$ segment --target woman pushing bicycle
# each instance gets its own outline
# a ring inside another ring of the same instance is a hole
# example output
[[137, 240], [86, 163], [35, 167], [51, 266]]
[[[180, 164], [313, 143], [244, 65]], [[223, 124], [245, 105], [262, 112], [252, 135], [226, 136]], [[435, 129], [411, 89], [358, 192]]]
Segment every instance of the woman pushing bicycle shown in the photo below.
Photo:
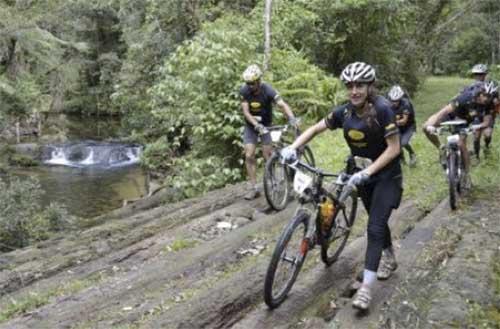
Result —
[[362, 285], [355, 295], [352, 305], [356, 308], [363, 310], [368, 309], [371, 301], [371, 288], [377, 279], [387, 279], [397, 267], [388, 221], [392, 210], [399, 206], [402, 193], [402, 176], [399, 157], [400, 151], [399, 130], [395, 123], [395, 117], [390, 107], [390, 103], [383, 97], [375, 94], [374, 83], [376, 79], [375, 71], [372, 66], [362, 62], [356, 62], [348, 65], [341, 74], [341, 79], [347, 87], [349, 96], [349, 102], [334, 109], [323, 119], [308, 129], [295, 140], [293, 144], [282, 150], [281, 155], [287, 161], [293, 161], [296, 157], [296, 149], [310, 141], [315, 136], [329, 129], [343, 128], [344, 136], [353, 156], [368, 158], [372, 163], [366, 168], [353, 174], [348, 183], [358, 186], [358, 192], [369, 215], [368, 224], [368, 242], [366, 251], [365, 266]]

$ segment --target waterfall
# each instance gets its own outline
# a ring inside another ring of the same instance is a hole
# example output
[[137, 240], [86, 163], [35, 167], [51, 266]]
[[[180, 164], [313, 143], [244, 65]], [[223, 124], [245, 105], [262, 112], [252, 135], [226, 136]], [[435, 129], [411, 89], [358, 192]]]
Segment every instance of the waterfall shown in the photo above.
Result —
[[140, 156], [142, 152], [142, 146], [134, 144], [130, 144], [103, 142], [88, 141], [84, 142], [70, 143], [48, 145], [42, 148], [42, 162], [49, 165], [58, 165], [74, 167], [101, 167], [106, 168], [126, 166], [137, 164], [140, 160]]

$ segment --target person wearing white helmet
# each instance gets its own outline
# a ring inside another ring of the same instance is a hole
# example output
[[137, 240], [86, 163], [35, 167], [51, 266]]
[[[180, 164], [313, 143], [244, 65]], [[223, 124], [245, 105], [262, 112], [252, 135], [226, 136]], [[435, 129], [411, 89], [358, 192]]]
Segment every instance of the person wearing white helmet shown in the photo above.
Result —
[[478, 64], [474, 65], [471, 71], [471, 73], [476, 81], [485, 81], [488, 73], [488, 69], [486, 65], [484, 64]]
[[[396, 123], [400, 131], [401, 140], [400, 141], [402, 148], [406, 149], [409, 154], [409, 165], [412, 167], [416, 165], [416, 155], [410, 144], [410, 141], [416, 129], [415, 116], [413, 105], [402, 88], [398, 85], [393, 85], [390, 89], [387, 96], [392, 105], [391, 107], [396, 116]], [[403, 151], [401, 155], [402, 160], [404, 160]]]
[[[441, 147], [439, 139], [435, 132], [439, 124], [443, 121], [456, 117], [460, 119], [465, 120], [467, 124], [477, 123], [479, 126], [475, 133], [474, 144], [475, 153], [479, 158], [479, 146], [478, 137], [483, 129], [487, 128], [490, 124], [491, 116], [489, 112], [489, 105], [490, 97], [486, 91], [486, 83], [477, 81], [464, 89], [458, 96], [453, 99], [444, 107], [439, 111], [429, 117], [423, 126], [423, 130], [429, 140], [440, 152], [440, 160], [444, 159], [443, 153], [444, 149]], [[470, 163], [470, 158], [467, 146], [466, 135], [461, 135], [458, 144], [464, 164], [464, 169], [466, 173], [466, 189], [471, 188], [471, 181], [469, 173]], [[442, 163], [443, 167], [446, 164]]]
[[363, 310], [368, 309], [371, 301], [371, 290], [377, 278], [381, 280], [389, 278], [393, 271], [397, 269], [397, 264], [392, 244], [388, 221], [392, 211], [398, 207], [402, 197], [402, 175], [399, 158], [400, 152], [399, 130], [395, 122], [395, 117], [390, 107], [388, 100], [381, 96], [376, 95], [374, 84], [376, 77], [375, 71], [371, 65], [361, 62], [355, 62], [348, 65], [342, 72], [340, 77], [348, 90], [349, 102], [335, 108], [324, 118], [308, 129], [295, 140], [290, 146], [282, 150], [281, 155], [287, 161], [293, 161], [297, 156], [296, 150], [307, 143], [317, 135], [329, 129], [342, 129], [344, 136], [352, 155], [369, 159], [371, 164], [363, 170], [348, 168], [348, 173], [352, 174], [349, 183], [358, 186], [358, 192], [369, 215], [367, 228], [368, 242], [366, 252], [365, 267], [362, 286], [358, 290], [353, 300], [353, 307]]
[[260, 193], [256, 185], [256, 147], [259, 137], [262, 143], [262, 149], [264, 157], [267, 161], [272, 152], [271, 139], [266, 127], [272, 125], [272, 105], [276, 104], [282, 112], [284, 112], [288, 119], [290, 124], [297, 125], [297, 121], [292, 111], [289, 106], [273, 88], [267, 83], [261, 82], [262, 72], [258, 65], [253, 64], [246, 68], [242, 76], [245, 83], [240, 89], [241, 105], [245, 121], [245, 125], [243, 135], [243, 139], [245, 155], [245, 162], [248, 178], [251, 185], [251, 190], [245, 195], [245, 199], [250, 200], [258, 197]]

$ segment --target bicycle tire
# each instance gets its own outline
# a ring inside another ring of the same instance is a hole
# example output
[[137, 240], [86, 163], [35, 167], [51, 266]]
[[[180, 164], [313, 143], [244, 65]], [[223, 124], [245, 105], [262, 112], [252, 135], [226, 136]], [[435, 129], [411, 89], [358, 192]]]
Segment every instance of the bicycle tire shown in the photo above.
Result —
[[270, 206], [274, 209], [279, 211], [285, 208], [288, 202], [288, 198], [290, 193], [290, 189], [289, 174], [286, 165], [280, 162], [280, 157], [278, 153], [274, 153], [267, 161], [265, 167], [263, 182], [265, 198]]
[[453, 151], [449, 153], [447, 161], [448, 169], [448, 173], [449, 195], [449, 202], [451, 210], [456, 210], [457, 206], [457, 198], [458, 194], [457, 185], [458, 174], [457, 163], [457, 154]]
[[[270, 309], [276, 308], [284, 301], [296, 280], [306, 256], [309, 248], [308, 241], [304, 239], [307, 232], [310, 218], [310, 214], [303, 212], [298, 212], [286, 226], [277, 243], [266, 273], [264, 288], [264, 301]], [[277, 286], [280, 273], [277, 273], [279, 266], [284, 263], [292, 264], [291, 273], [284, 277], [284, 284], [278, 287]], [[287, 255], [286, 251], [290, 243], [292, 248], [292, 255]], [[299, 234], [297, 241], [292, 240], [295, 232]], [[274, 288], [278, 288], [276, 294]]]
[[343, 250], [346, 244], [356, 217], [357, 209], [357, 195], [354, 191], [348, 198], [345, 203], [345, 209], [337, 208], [334, 213], [332, 221], [333, 224], [327, 236], [320, 232], [321, 236], [321, 258], [327, 267], [331, 265], [336, 261]]

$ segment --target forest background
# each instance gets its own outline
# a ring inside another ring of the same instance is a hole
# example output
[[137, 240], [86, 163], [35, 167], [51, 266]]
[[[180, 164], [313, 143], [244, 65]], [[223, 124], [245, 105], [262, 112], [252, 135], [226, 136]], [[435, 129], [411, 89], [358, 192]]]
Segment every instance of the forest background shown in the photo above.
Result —
[[[25, 125], [42, 120], [48, 113], [76, 113], [99, 116], [119, 116], [122, 122], [122, 139], [146, 145], [142, 162], [146, 169], [165, 184], [177, 188], [186, 198], [245, 178], [240, 134], [243, 123], [238, 94], [243, 69], [251, 63], [262, 64], [264, 48], [264, 1], [250, 0], [43, 0], [5, 0], [0, 3], [0, 130], [10, 130], [18, 121]], [[389, 85], [399, 83], [412, 95], [427, 75], [467, 75], [473, 64], [488, 63], [493, 77], [500, 77], [500, 2], [493, 0], [468, 1], [464, 0], [344, 0], [274, 0], [272, 8], [272, 49], [270, 67], [263, 78], [275, 87], [298, 115], [312, 122], [324, 116], [332, 107], [345, 99], [343, 87], [337, 77], [344, 66], [353, 61], [365, 61], [376, 66], [379, 89], [384, 92]], [[50, 135], [58, 136], [57, 126], [44, 128]]]

